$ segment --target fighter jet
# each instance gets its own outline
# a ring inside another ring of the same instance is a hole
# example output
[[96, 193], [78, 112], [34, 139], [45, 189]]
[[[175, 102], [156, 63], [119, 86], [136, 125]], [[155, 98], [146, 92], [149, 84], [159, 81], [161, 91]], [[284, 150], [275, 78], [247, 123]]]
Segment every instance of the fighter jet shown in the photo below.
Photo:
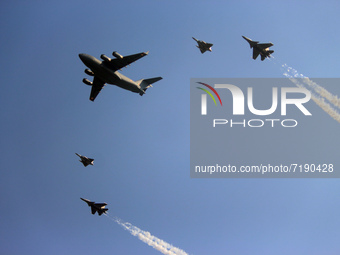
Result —
[[204, 42], [204, 41], [199, 40], [195, 39], [197, 38], [191, 37], [199, 44], [195, 46], [198, 48], [199, 48], [202, 54], [207, 51], [211, 51], [210, 52], [212, 51], [211, 48], [213, 45], [214, 44]]
[[257, 41], [253, 41], [250, 39], [244, 36], [241, 36], [250, 44], [250, 48], [253, 48], [253, 59], [255, 60], [258, 56], [260, 53], [261, 57], [261, 61], [262, 61], [267, 57], [269, 58], [271, 53], [275, 52], [273, 50], [269, 50], [269, 46], [270, 47], [274, 45], [271, 43], [267, 43], [259, 44], [259, 42]]
[[86, 157], [86, 156], [79, 155], [78, 153], [74, 153], [81, 158], [80, 159], [79, 161], [85, 166], [85, 167], [89, 165], [93, 165], [94, 163], [93, 164], [94, 159]]
[[90, 205], [92, 214], [95, 214], [97, 212], [99, 216], [103, 214], [104, 212], [106, 215], [106, 211], [108, 211], [108, 209], [104, 207], [108, 204], [104, 203], [96, 203], [86, 199], [80, 198], [81, 200], [85, 201], [88, 205], [89, 207]]
[[92, 82], [85, 78], [83, 80], [84, 83], [92, 87], [90, 96], [90, 100], [93, 102], [105, 84], [106, 83], [118, 86], [122, 88], [133, 92], [138, 93], [142, 96], [149, 87], [154, 83], [162, 79], [162, 77], [158, 77], [149, 79], [143, 79], [136, 81], [130, 79], [117, 71], [124, 67], [145, 56], [149, 53], [145, 52], [127, 56], [123, 56], [114, 51], [112, 55], [116, 58], [112, 59], [103, 54], [100, 56], [103, 61], [101, 61], [90, 55], [86, 54], [79, 54], [81, 61], [90, 69], [85, 69], [85, 73], [89, 75], [94, 77]]

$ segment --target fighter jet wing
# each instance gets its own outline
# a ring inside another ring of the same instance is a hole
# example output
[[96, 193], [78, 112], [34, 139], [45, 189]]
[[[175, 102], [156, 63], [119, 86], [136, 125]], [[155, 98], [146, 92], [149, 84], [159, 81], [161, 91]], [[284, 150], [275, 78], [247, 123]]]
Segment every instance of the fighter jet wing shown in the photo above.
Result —
[[259, 51], [254, 48], [253, 51], [253, 59], [255, 60], [257, 58], [260, 53]]
[[96, 207], [97, 205], [99, 208], [103, 208], [108, 204], [104, 203], [96, 203]]
[[127, 56], [120, 58], [111, 59], [109, 63], [106, 64], [113, 70], [116, 71], [130, 64], [147, 55], [149, 53], [147, 52], [143, 52], [139, 53]]
[[90, 98], [91, 101], [94, 101], [97, 96], [98, 95], [105, 84], [105, 83], [96, 77], [94, 77], [91, 91]]
[[202, 54], [208, 50], [200, 48], [199, 48]]
[[262, 49], [265, 49], [270, 47], [274, 45], [271, 43], [264, 43], [262, 44], [258, 44], [256, 45]]
[[95, 214], [97, 210], [95, 209], [97, 208], [91, 207], [91, 210], [92, 214]]
[[86, 168], [89, 164], [83, 161], [79, 161], [82, 163], [83, 163], [83, 164]]
[[209, 47], [209, 48], [213, 46], [213, 44], [209, 43], [207, 43], [207, 47]]

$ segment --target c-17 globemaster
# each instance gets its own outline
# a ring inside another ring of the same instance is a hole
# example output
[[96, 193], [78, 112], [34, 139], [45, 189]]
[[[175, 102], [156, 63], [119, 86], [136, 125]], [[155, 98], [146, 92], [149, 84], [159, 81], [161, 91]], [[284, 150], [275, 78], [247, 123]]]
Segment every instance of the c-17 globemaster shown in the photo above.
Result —
[[89, 206], [91, 207], [91, 213], [94, 214], [97, 212], [99, 216], [103, 214], [104, 212], [106, 215], [106, 211], [108, 211], [108, 209], [104, 207], [108, 204], [104, 203], [96, 203], [86, 199], [80, 198], [81, 200], [85, 201], [88, 205]]
[[199, 44], [195, 46], [198, 48], [199, 48], [202, 54], [207, 51], [211, 51], [210, 52], [212, 51], [211, 48], [213, 45], [214, 44], [204, 42], [204, 41], [196, 39], [197, 38], [191, 37]]
[[259, 44], [259, 42], [257, 41], [253, 41], [250, 39], [244, 36], [241, 36], [250, 44], [250, 48], [253, 48], [253, 59], [255, 60], [258, 56], [260, 53], [262, 62], [266, 57], [270, 58], [270, 54], [271, 54], [275, 51], [271, 50], [268, 48], [274, 45], [271, 43], [265, 43]]
[[86, 157], [87, 156], [83, 156], [77, 153], [74, 153], [81, 158], [80, 159], [79, 161], [85, 166], [85, 167], [89, 165], [94, 165], [93, 160], [94, 162], [94, 159]]
[[82, 61], [89, 69], [85, 69], [85, 73], [91, 76], [94, 76], [93, 82], [92, 82], [85, 78], [83, 80], [84, 83], [92, 87], [90, 96], [90, 100], [93, 102], [105, 84], [106, 83], [118, 86], [122, 88], [133, 92], [138, 93], [142, 96], [149, 87], [153, 87], [150, 85], [162, 79], [162, 77], [158, 77], [149, 79], [143, 79], [136, 81], [132, 80], [117, 71], [122, 68], [147, 55], [149, 52], [144, 52], [132, 55], [127, 56], [123, 56], [114, 51], [112, 55], [116, 58], [112, 59], [103, 54], [100, 56], [103, 61], [101, 61], [90, 55], [86, 54], [79, 54], [79, 56]]

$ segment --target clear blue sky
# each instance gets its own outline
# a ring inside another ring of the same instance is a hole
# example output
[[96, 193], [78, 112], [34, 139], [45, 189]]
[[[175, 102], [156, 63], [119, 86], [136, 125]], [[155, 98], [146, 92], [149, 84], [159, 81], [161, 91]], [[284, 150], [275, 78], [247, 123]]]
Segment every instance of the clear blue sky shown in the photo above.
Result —
[[[105, 217], [90, 215], [90, 209], [79, 197], [108, 203], [109, 212], [192, 254], [278, 255], [295, 254], [302, 255], [340, 255], [339, 232], [340, 224], [339, 179], [189, 179], [189, 90], [190, 78], [206, 78], [283, 77], [279, 68], [271, 61], [252, 60], [250, 47], [241, 35], [263, 42], [274, 42], [275, 58], [293, 67], [308, 77], [339, 77], [339, 20], [340, 4], [336, 1], [181, 1], [150, 0], [146, 1], [33, 1], [29, 2], [4, 1], [0, 4], [1, 86], [1, 147], [2, 157], [0, 187], [0, 254], [160, 254]], [[314, 104], [312, 110], [315, 116], [308, 125], [276, 139], [274, 145], [267, 138], [252, 157], [272, 160], [276, 155], [288, 162], [298, 157], [310, 162], [316, 159], [340, 166], [338, 146], [340, 125]], [[143, 97], [108, 84], [94, 102], [88, 101], [90, 88], [82, 83], [85, 67], [78, 57], [78, 53], [88, 53], [98, 58], [103, 53], [109, 56], [113, 50], [125, 55], [150, 50], [149, 55], [123, 70], [123, 74], [135, 80], [163, 76]], [[256, 145], [249, 134], [243, 143], [230, 145], [239, 160], [248, 161], [246, 141], [255, 149]], [[213, 51], [201, 55], [191, 36], [213, 43]], [[74, 152], [95, 158], [95, 165], [84, 168]], [[335, 95], [340, 95], [340, 87], [328, 88]]]

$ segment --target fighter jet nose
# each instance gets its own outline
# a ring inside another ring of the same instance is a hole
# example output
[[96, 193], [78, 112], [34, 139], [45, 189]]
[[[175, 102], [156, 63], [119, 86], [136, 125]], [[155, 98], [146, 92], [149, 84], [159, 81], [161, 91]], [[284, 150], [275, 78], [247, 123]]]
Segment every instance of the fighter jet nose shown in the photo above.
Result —
[[80, 198], [81, 200], [89, 204], [89, 202], [90, 202], [92, 201], [82, 198]]

